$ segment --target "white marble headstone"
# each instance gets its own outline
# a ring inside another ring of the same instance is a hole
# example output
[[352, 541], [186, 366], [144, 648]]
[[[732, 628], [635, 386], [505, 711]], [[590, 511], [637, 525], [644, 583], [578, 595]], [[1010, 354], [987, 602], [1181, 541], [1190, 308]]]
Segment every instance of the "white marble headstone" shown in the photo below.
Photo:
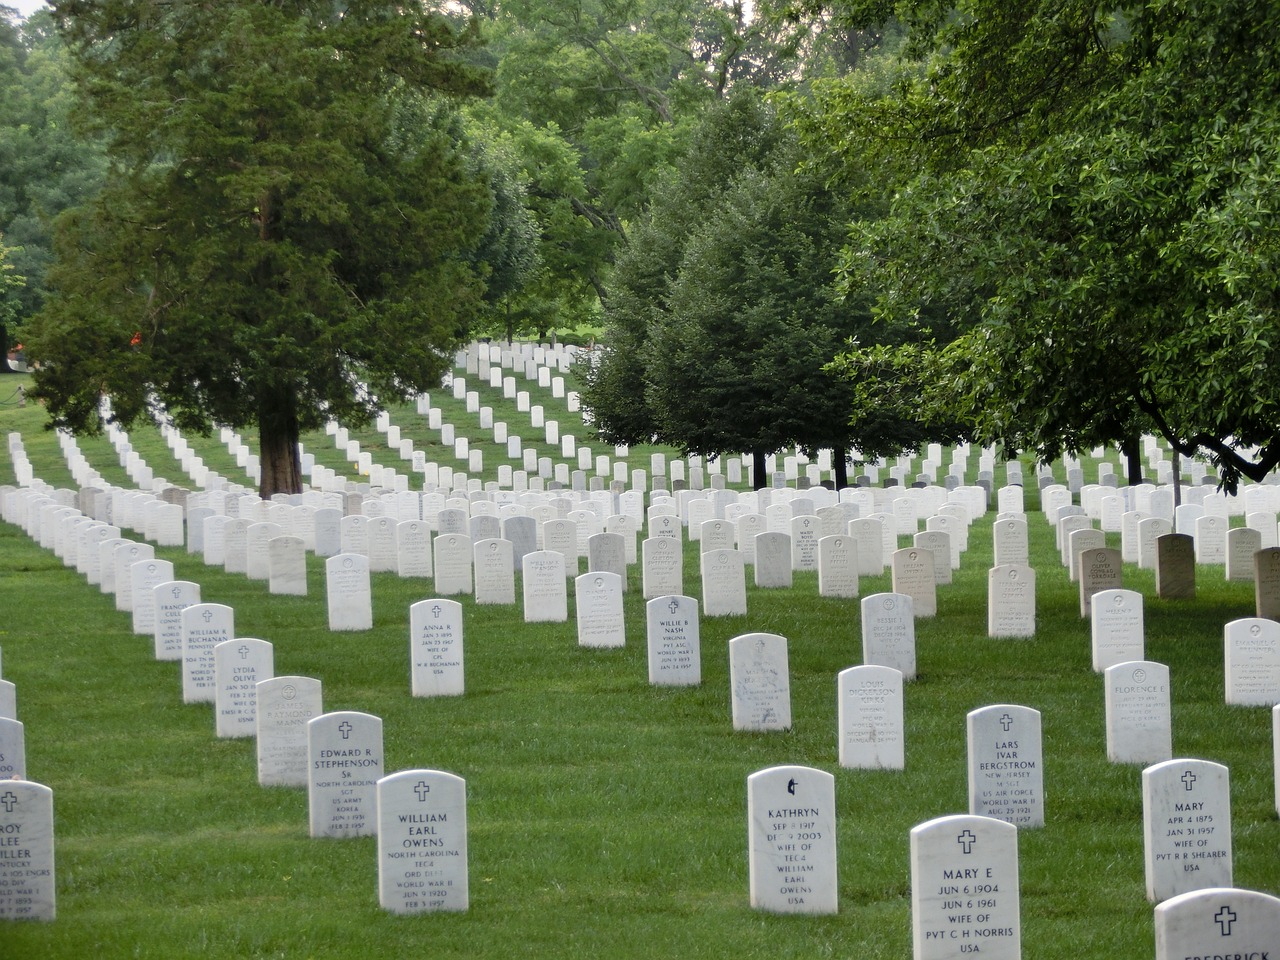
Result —
[[1224, 628], [1225, 694], [1227, 704], [1262, 706], [1272, 706], [1280, 701], [1280, 622], [1261, 618], [1243, 618], [1227, 623]]
[[1144, 596], [1136, 591], [1121, 589], [1099, 591], [1091, 600], [1090, 620], [1093, 669], [1101, 673], [1114, 664], [1143, 659], [1145, 647]]
[[1036, 574], [1032, 568], [1024, 564], [1008, 563], [991, 568], [988, 573], [988, 636], [994, 638], [1010, 637], [1021, 638], [1034, 636], [1036, 631]]
[[749, 874], [750, 901], [752, 908], [777, 913], [834, 914], [838, 912], [835, 788], [835, 776], [825, 771], [803, 766], [780, 766], [758, 771], [747, 778]]
[[368, 556], [352, 553], [342, 553], [325, 560], [328, 626], [331, 631], [362, 631], [371, 629], [373, 625], [371, 586]]
[[167, 661], [182, 661], [182, 642], [181, 613], [186, 608], [200, 602], [200, 584], [189, 581], [171, 581], [153, 587], [154, 625], [154, 652], [156, 660]]
[[625, 625], [622, 594], [622, 577], [615, 573], [603, 572], [581, 574], [575, 581], [575, 604], [578, 644], [584, 647], [609, 648], [625, 646]]
[[442, 533], [433, 540], [434, 577], [435, 591], [439, 596], [452, 596], [473, 593], [473, 546], [470, 537], [460, 533]]
[[1150, 661], [1136, 660], [1107, 666], [1104, 676], [1108, 760], [1113, 762], [1152, 765], [1172, 758], [1171, 718], [1171, 701], [1168, 666]]
[[903, 710], [903, 673], [891, 667], [865, 665], [848, 668], [840, 672], [837, 679], [838, 700], [839, 762], [842, 767], [899, 770], [904, 768], [905, 756]]
[[271, 643], [257, 638], [236, 638], [219, 642], [213, 648], [216, 691], [215, 702], [215, 733], [222, 738], [254, 737], [256, 733], [257, 683], [274, 677], [274, 649]]
[[996, 818], [1024, 828], [1041, 827], [1045, 824], [1043, 773], [1043, 755], [1040, 712], [1030, 707], [1007, 704], [997, 704], [973, 710], [967, 716], [969, 808], [971, 814]]
[[700, 555], [704, 616], [722, 616], [743, 615], [747, 613], [745, 570], [741, 554], [735, 550], [714, 550]]
[[307, 722], [323, 713], [321, 680], [298, 676], [284, 676], [263, 680], [257, 684], [256, 729], [258, 783], [263, 786], [307, 787], [309, 781], [307, 754]]
[[214, 649], [217, 643], [234, 638], [234, 610], [227, 605], [211, 603], [198, 603], [181, 610], [182, 658], [183, 669], [182, 677], [183, 703], [211, 702], [216, 702], [216, 687]]
[[1265, 960], [1275, 954], [1280, 943], [1280, 898], [1256, 891], [1222, 887], [1192, 891], [1169, 899], [1158, 905], [1154, 912], [1156, 960], [1185, 960], [1189, 957], [1228, 960]]
[[25, 755], [25, 735], [23, 723], [15, 718], [9, 717], [0, 717], [0, 782], [7, 780], [23, 780], [27, 778]]
[[377, 827], [376, 785], [384, 773], [383, 723], [380, 717], [356, 711], [325, 713], [307, 722], [308, 797], [310, 836], [339, 838], [374, 835]]
[[522, 591], [525, 622], [564, 622], [568, 620], [567, 586], [565, 579], [565, 558], [563, 553], [555, 550], [542, 550], [525, 555], [522, 582]]
[[1145, 867], [1147, 898], [1156, 903], [1190, 891], [1213, 887], [1230, 887], [1232, 882], [1231, 812], [1228, 768], [1212, 761], [1193, 759], [1173, 759], [1145, 768], [1142, 773]]
[[670, 595], [655, 598], [646, 602], [647, 649], [650, 684], [660, 686], [691, 686], [701, 684], [700, 623], [697, 600], [686, 596]]
[[440, 598], [420, 601], [411, 605], [409, 621], [412, 695], [419, 697], [444, 696], [456, 696], [464, 694], [463, 607], [456, 601]]
[[775, 634], [751, 633], [731, 639], [728, 644], [733, 728], [737, 730], [760, 731], [787, 730], [791, 725], [790, 681], [786, 638]]
[[482, 605], [509, 605], [515, 603], [515, 568], [512, 542], [504, 539], [485, 539], [475, 543], [473, 550], [473, 570], [475, 602]]
[[30, 780], [0, 780], [0, 835], [5, 845], [1, 848], [5, 854], [0, 860], [0, 920], [32, 920], [51, 921], [56, 918], [56, 878], [54, 862], [53, 790], [47, 786]]
[[379, 900], [381, 908], [397, 914], [468, 910], [469, 902], [466, 793], [466, 781], [452, 774], [433, 770], [417, 769], [390, 774], [377, 782], [377, 845]]
[[916, 672], [916, 658], [913, 601], [909, 595], [893, 593], [878, 593], [863, 598], [861, 602], [861, 620], [863, 660], [865, 664], [891, 667], [901, 672], [906, 680], [914, 679]]

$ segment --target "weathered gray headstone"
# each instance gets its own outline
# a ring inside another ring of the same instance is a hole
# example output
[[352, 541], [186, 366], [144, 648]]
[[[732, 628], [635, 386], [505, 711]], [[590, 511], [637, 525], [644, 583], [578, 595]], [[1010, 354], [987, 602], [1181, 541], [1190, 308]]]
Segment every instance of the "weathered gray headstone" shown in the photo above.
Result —
[[914, 614], [917, 618], [931, 618], [937, 615], [937, 583], [934, 569], [935, 556], [932, 550], [910, 547], [895, 551], [892, 556], [892, 588], [894, 593], [905, 594], [912, 597]]
[[307, 750], [307, 722], [323, 713], [321, 680], [298, 676], [283, 676], [261, 681], [257, 686], [256, 729], [258, 783], [263, 786], [307, 787], [309, 781]]
[[267, 544], [269, 594], [277, 595], [306, 596], [308, 591], [306, 554], [305, 543], [301, 537], [282, 535], [270, 539]]
[[787, 640], [779, 635], [764, 633], [751, 633], [731, 639], [728, 644], [733, 728], [737, 730], [760, 731], [787, 730], [791, 725], [790, 681], [788, 661]]
[[1194, 541], [1191, 536], [1179, 533], [1163, 535], [1157, 539], [1156, 554], [1156, 588], [1158, 597], [1162, 599], [1195, 599], [1196, 579]]
[[756, 535], [754, 549], [754, 585], [759, 588], [775, 588], [790, 589], [793, 583], [792, 538], [788, 533], [769, 531]]
[[662, 596], [683, 594], [683, 549], [680, 541], [665, 536], [645, 539], [642, 544], [642, 594], [646, 601]]
[[1079, 554], [1080, 576], [1079, 584], [1080, 616], [1087, 619], [1091, 616], [1093, 595], [1103, 591], [1123, 588], [1122, 563], [1121, 555], [1119, 549], [1103, 547], [1084, 551]]
[[508, 605], [516, 603], [513, 546], [510, 541], [498, 538], [477, 541], [474, 546], [473, 576], [476, 603], [482, 605]]
[[453, 596], [473, 593], [473, 546], [470, 537], [457, 533], [442, 533], [433, 540], [433, 555], [435, 591], [439, 596]]
[[565, 558], [563, 553], [555, 550], [542, 550], [525, 555], [522, 583], [524, 622], [565, 622], [568, 618], [567, 587], [565, 580]]
[[743, 615], [747, 613], [745, 570], [741, 555], [737, 550], [714, 550], [700, 555], [703, 611], [704, 616], [724, 616]]

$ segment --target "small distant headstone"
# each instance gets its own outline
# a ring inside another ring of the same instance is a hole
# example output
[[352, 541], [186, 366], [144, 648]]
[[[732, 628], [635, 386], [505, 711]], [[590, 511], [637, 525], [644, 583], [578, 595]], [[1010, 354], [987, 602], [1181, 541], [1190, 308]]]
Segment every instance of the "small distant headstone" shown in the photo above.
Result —
[[791, 725], [790, 682], [786, 639], [778, 634], [752, 633], [729, 640], [729, 657], [733, 728], [737, 730], [756, 731], [787, 730]]
[[950, 960], [973, 953], [991, 960], [1021, 960], [1020, 901], [1017, 828], [1001, 820], [983, 816], [954, 815], [937, 818], [916, 826], [910, 832], [911, 893], [913, 960]]
[[1087, 619], [1091, 616], [1092, 598], [1097, 592], [1123, 588], [1121, 552], [1117, 549], [1104, 547], [1082, 551], [1079, 555], [1080, 573], [1079, 589], [1080, 605], [1080, 616]]
[[1033, 637], [1036, 630], [1036, 581], [1035, 572], [1029, 565], [1011, 563], [990, 568], [988, 579], [988, 636], [993, 638], [1008, 637]]
[[371, 629], [373, 625], [371, 588], [368, 557], [360, 554], [342, 553], [325, 560], [328, 624], [330, 631], [362, 631]]
[[1239, 705], [1272, 706], [1280, 701], [1280, 622], [1261, 618], [1243, 618], [1227, 623], [1224, 628], [1224, 648], [1226, 703]]
[[439, 598], [420, 601], [410, 605], [410, 647], [412, 696], [419, 697], [463, 695], [464, 688], [463, 607], [456, 601]]
[[892, 588], [894, 593], [905, 594], [912, 597], [914, 613], [917, 618], [931, 618], [937, 615], [935, 556], [932, 550], [910, 547], [895, 551], [892, 556]]
[[466, 792], [466, 783], [462, 778], [440, 771], [420, 769], [394, 773], [377, 781], [377, 839], [379, 906], [393, 913], [406, 914], [442, 911], [467, 911], [469, 904]]
[[622, 578], [617, 573], [595, 572], [580, 575], [575, 581], [575, 605], [578, 642], [580, 646], [600, 648], [625, 647], [625, 625], [623, 609]]
[[257, 686], [256, 730], [258, 782], [263, 786], [307, 787], [309, 781], [307, 750], [307, 722], [323, 713], [321, 680], [297, 676], [283, 676], [261, 681]]
[[861, 602], [861, 620], [863, 660], [865, 664], [891, 667], [901, 672], [906, 680], [914, 679], [916, 674], [916, 659], [913, 602], [911, 596], [895, 593], [880, 593], [864, 597]]
[[969, 809], [971, 814], [993, 817], [1024, 828], [1044, 826], [1043, 756], [1040, 712], [1030, 707], [1006, 704], [997, 704], [973, 710], [967, 716]]
[[1184, 960], [1188, 957], [1221, 960], [1265, 960], [1275, 953], [1280, 940], [1280, 899], [1262, 892], [1225, 887], [1192, 891], [1169, 899], [1158, 905], [1154, 912], [1156, 960]]
[[752, 908], [776, 913], [831, 914], [838, 913], [838, 896], [834, 776], [826, 771], [800, 766], [778, 766], [756, 772], [747, 778], [749, 871], [750, 901]]
[[686, 596], [670, 595], [653, 598], [646, 603], [647, 648], [650, 684], [660, 686], [691, 686], [701, 684], [700, 624], [697, 600]]
[[1143, 659], [1145, 648], [1144, 601], [1142, 594], [1132, 590], [1115, 589], [1101, 591], [1093, 596], [1090, 611], [1093, 670], [1101, 673], [1114, 664]]
[[213, 647], [215, 683], [215, 733], [220, 738], [254, 737], [256, 732], [257, 684], [274, 676], [274, 648], [270, 642], [253, 638], [237, 638], [220, 642]]
[[714, 550], [700, 555], [703, 608], [703, 616], [722, 616], [745, 615], [747, 611], [744, 563], [740, 553], [735, 550]]
[[1156, 588], [1158, 597], [1162, 599], [1195, 599], [1195, 582], [1196, 573], [1195, 564], [1194, 540], [1190, 535], [1175, 533], [1161, 536], [1156, 541]]
[[1200, 759], [1173, 759], [1145, 768], [1142, 775], [1146, 888], [1149, 901], [1160, 902], [1187, 892], [1214, 887], [1230, 887], [1232, 882], [1231, 816], [1228, 769], [1223, 765]]
[[838, 706], [839, 762], [842, 767], [899, 770], [904, 768], [903, 673], [891, 667], [864, 665], [845, 669], [838, 674]]
[[522, 582], [524, 622], [565, 622], [568, 618], [567, 589], [565, 578], [565, 559], [563, 554], [554, 550], [543, 550], [526, 554]]
[[669, 595], [680, 595], [683, 591], [683, 549], [680, 541], [665, 537], [651, 537], [643, 541], [641, 550], [642, 582], [642, 595], [647, 600]]
[[1146, 765], [1162, 762], [1172, 757], [1170, 684], [1168, 666], [1150, 661], [1137, 660], [1108, 666], [1105, 670], [1105, 701], [1108, 760], [1117, 763], [1140, 763]]
[[184, 703], [216, 702], [216, 685], [214, 651], [215, 644], [234, 638], [234, 610], [229, 606], [211, 603], [198, 603], [185, 608], [181, 613], [182, 653], [182, 686]]
[[0, 852], [0, 920], [30, 920], [53, 921], [56, 917], [56, 881], [54, 865], [53, 790], [45, 785], [29, 780], [1, 780], [0, 788]]
[[1280, 548], [1270, 547], [1255, 552], [1253, 559], [1253, 576], [1255, 584], [1256, 617], [1280, 621]]
[[377, 830], [376, 787], [384, 772], [383, 723], [380, 717], [361, 712], [346, 711], [323, 714], [307, 722], [308, 797], [310, 836], [340, 838], [373, 835]]

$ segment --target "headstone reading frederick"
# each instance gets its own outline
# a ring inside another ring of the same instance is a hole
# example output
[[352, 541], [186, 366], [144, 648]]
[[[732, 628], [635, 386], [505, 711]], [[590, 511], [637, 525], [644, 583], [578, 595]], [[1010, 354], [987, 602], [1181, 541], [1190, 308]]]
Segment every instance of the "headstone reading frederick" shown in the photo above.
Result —
[[555, 549], [531, 552], [525, 556], [522, 580], [524, 622], [565, 622], [568, 618], [567, 587], [565, 579], [565, 556]]
[[412, 695], [416, 697], [457, 696], [464, 694], [463, 608], [459, 602], [441, 598], [420, 601], [410, 605], [409, 622]]
[[969, 809], [971, 814], [996, 818], [1024, 828], [1044, 826], [1043, 756], [1040, 712], [1030, 707], [1007, 704], [997, 704], [973, 710], [967, 716]]
[[700, 555], [703, 609], [704, 616], [722, 616], [745, 615], [747, 611], [745, 570], [741, 554], [735, 550], [720, 549], [707, 552]]
[[778, 766], [756, 772], [747, 778], [749, 877], [750, 907], [776, 913], [833, 914], [838, 912], [835, 788], [835, 777], [828, 772], [804, 766]]
[[910, 859], [913, 960], [950, 960], [977, 953], [989, 960], [1021, 960], [1020, 895], [1017, 828], [1002, 820], [981, 816], [944, 816], [916, 826], [910, 833]]
[[270, 642], [254, 638], [237, 638], [220, 642], [213, 647], [215, 684], [215, 733], [220, 738], [254, 737], [256, 733], [257, 684], [274, 676], [274, 648]]
[[1196, 580], [1194, 540], [1189, 534], [1173, 533], [1158, 537], [1156, 544], [1156, 586], [1157, 596], [1162, 599], [1195, 599]]
[[837, 679], [838, 699], [839, 762], [842, 767], [902, 770], [905, 762], [903, 707], [903, 673], [891, 667], [864, 665], [847, 668], [840, 672]]
[[906, 681], [916, 677], [916, 659], [913, 602], [911, 596], [894, 593], [878, 593], [863, 598], [861, 602], [862, 651], [864, 664], [891, 667], [901, 672]]
[[1147, 767], [1142, 773], [1146, 889], [1149, 901], [1160, 902], [1190, 891], [1214, 887], [1230, 887], [1232, 882], [1231, 817], [1228, 768], [1210, 761], [1195, 759], [1172, 759]]
[[344, 711], [324, 714], [309, 720], [306, 726], [310, 836], [340, 838], [374, 835], [377, 827], [376, 786], [384, 772], [383, 723], [381, 718], [363, 712]]
[[1107, 754], [1111, 762], [1149, 765], [1172, 759], [1171, 718], [1171, 703], [1168, 666], [1151, 661], [1136, 660], [1107, 666], [1104, 673]]
[[1143, 659], [1145, 647], [1144, 604], [1143, 595], [1133, 590], [1113, 589], [1101, 591], [1092, 597], [1090, 618], [1091, 624], [1092, 665], [1095, 672], [1102, 672], [1114, 664]]
[[352, 553], [342, 553], [325, 560], [328, 625], [330, 631], [362, 631], [371, 629], [373, 625], [372, 604], [369, 563], [368, 556]]
[[181, 613], [182, 653], [182, 687], [184, 703], [216, 702], [216, 685], [214, 651], [215, 644], [234, 638], [234, 610], [226, 605], [211, 603], [198, 603], [185, 608]]
[[937, 615], [937, 586], [934, 569], [935, 565], [935, 556], [932, 550], [910, 547], [895, 551], [892, 556], [892, 588], [894, 593], [905, 594], [912, 598], [914, 614], [918, 618], [931, 618]]
[[1262, 892], [1226, 887], [1192, 891], [1169, 899], [1158, 905], [1154, 912], [1156, 960], [1185, 960], [1189, 957], [1218, 960], [1266, 960], [1274, 954], [1280, 941], [1280, 899]]
[[733, 729], [747, 731], [774, 731], [790, 729], [791, 724], [790, 689], [787, 640], [779, 635], [764, 633], [751, 633], [731, 639], [728, 645]]
[[697, 600], [686, 596], [670, 595], [653, 598], [646, 603], [647, 646], [649, 682], [657, 686], [692, 686], [701, 684], [700, 624]]
[[622, 592], [622, 577], [615, 573], [603, 572], [581, 574], [575, 581], [575, 606], [578, 644], [583, 647], [602, 648], [625, 647], [625, 625]]
[[56, 918], [56, 882], [54, 865], [53, 790], [47, 786], [30, 780], [2, 780], [0, 786], [0, 920], [34, 920], [51, 921]]
[[1261, 618], [1243, 618], [1227, 623], [1224, 628], [1225, 703], [1239, 705], [1272, 706], [1280, 701], [1280, 622]]
[[1079, 582], [1080, 616], [1087, 619], [1091, 616], [1093, 595], [1103, 591], [1123, 588], [1121, 552], [1117, 549], [1104, 547], [1081, 551], [1079, 555], [1080, 578]]
[[1011, 563], [990, 568], [988, 575], [988, 636], [994, 638], [1016, 637], [1034, 637], [1036, 629], [1036, 582], [1035, 571], [1028, 565]]
[[469, 902], [466, 795], [466, 783], [462, 778], [442, 771], [415, 769], [388, 775], [377, 782], [377, 843], [379, 902], [382, 908], [396, 914], [468, 910]]
[[258, 783], [263, 786], [307, 787], [309, 781], [307, 750], [307, 722], [323, 713], [321, 680], [298, 676], [283, 676], [261, 681], [257, 686], [256, 729]]

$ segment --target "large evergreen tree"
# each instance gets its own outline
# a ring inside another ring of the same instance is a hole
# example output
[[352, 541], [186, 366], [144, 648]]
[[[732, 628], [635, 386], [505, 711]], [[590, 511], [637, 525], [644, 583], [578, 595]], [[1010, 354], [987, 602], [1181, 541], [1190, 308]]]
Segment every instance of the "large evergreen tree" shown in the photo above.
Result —
[[166, 0], [57, 0], [54, 14], [70, 48], [93, 127], [104, 137], [112, 164], [101, 199], [63, 219], [59, 236], [61, 264], [50, 273], [55, 294], [29, 338], [30, 354], [42, 363], [36, 385], [56, 424], [83, 432], [99, 428], [100, 391], [110, 394], [115, 417], [124, 423], [144, 413], [154, 393], [185, 430], [256, 424], [260, 435], [263, 495], [301, 489], [298, 434], [330, 417], [360, 419], [372, 412], [354, 382], [363, 380], [384, 400], [433, 385], [447, 364], [444, 353], [463, 333], [484, 292], [469, 257], [486, 226], [488, 188], [467, 162], [437, 95], [483, 92], [486, 80], [461, 55], [472, 38], [440, 15], [388, 0], [223, 0], [215, 4]]

